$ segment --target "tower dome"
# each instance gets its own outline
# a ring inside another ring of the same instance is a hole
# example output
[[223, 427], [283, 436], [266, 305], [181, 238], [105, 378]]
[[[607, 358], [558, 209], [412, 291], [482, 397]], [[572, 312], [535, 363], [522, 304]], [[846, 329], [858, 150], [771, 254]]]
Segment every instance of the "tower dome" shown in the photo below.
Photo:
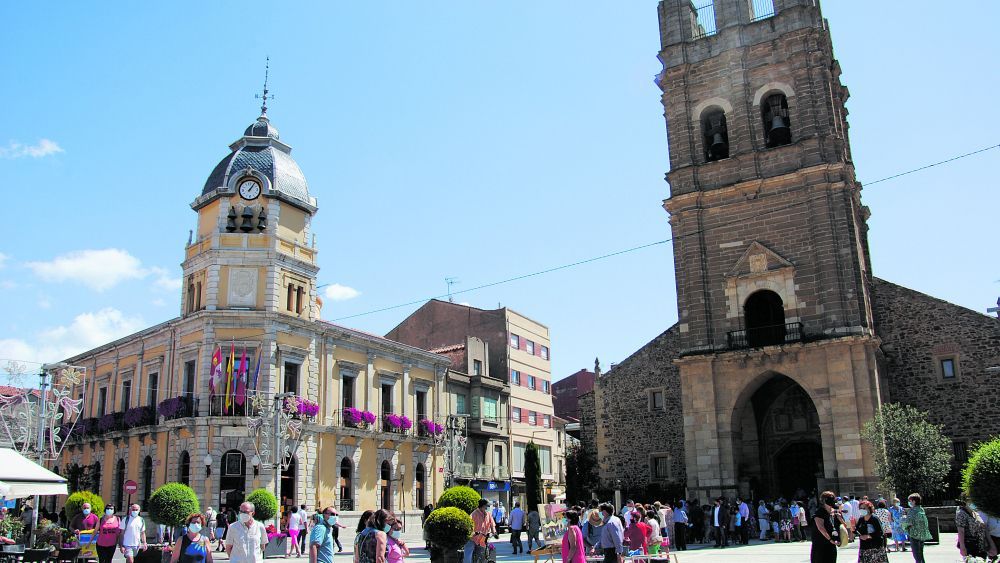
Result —
[[277, 128], [272, 125], [266, 114], [262, 113], [260, 117], [245, 130], [243, 137], [230, 145], [231, 152], [215, 166], [204, 185], [202, 196], [208, 195], [218, 190], [229, 190], [235, 188], [235, 181], [248, 174], [264, 176], [269, 184], [267, 188], [272, 195], [283, 195], [308, 204], [313, 203], [308, 191], [308, 185], [303, 173], [294, 159], [290, 155], [291, 147], [280, 141]]

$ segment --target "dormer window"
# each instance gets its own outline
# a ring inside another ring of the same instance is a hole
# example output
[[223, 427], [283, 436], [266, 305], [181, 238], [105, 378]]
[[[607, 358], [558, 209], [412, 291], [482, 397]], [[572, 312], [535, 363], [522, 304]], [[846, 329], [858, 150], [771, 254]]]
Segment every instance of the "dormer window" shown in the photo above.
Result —
[[702, 129], [706, 160], [709, 162], [724, 159], [729, 157], [729, 144], [727, 124], [725, 113], [723, 110], [717, 108], [708, 112], [702, 119]]
[[791, 143], [790, 123], [787, 100], [785, 94], [777, 93], [768, 96], [762, 105], [762, 116], [766, 146], [770, 148], [786, 145]]

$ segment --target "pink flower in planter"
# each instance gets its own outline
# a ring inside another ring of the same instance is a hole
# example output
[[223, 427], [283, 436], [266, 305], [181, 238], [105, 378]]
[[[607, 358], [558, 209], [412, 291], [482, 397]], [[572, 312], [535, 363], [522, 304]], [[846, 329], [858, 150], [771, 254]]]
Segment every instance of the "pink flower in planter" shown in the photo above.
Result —
[[411, 429], [413, 425], [412, 421], [404, 415], [404, 416], [399, 417], [400, 423], [402, 429], [407, 430]]

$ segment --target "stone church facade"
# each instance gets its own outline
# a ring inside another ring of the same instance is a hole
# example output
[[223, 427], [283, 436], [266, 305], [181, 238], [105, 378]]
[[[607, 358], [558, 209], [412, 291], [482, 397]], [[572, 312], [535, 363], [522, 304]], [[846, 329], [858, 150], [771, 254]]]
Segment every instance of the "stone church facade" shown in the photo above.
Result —
[[877, 490], [872, 452], [859, 433], [885, 402], [903, 402], [928, 411], [954, 441], [957, 464], [973, 443], [1000, 432], [1000, 421], [982, 416], [999, 387], [990, 367], [1000, 365], [1000, 321], [873, 277], [867, 241], [867, 217], [851, 156], [845, 103], [850, 93], [841, 81], [826, 22], [815, 0], [774, 0], [773, 9], [755, 15], [762, 2], [720, 0], [697, 10], [689, 0], [662, 0], [659, 4], [663, 72], [659, 76], [670, 150], [670, 196], [664, 203], [672, 228], [679, 322], [599, 379], [593, 392], [581, 398], [583, 444], [595, 451], [605, 487], [638, 490], [654, 484], [703, 499], [721, 494], [790, 495], [818, 487], [859, 494]]

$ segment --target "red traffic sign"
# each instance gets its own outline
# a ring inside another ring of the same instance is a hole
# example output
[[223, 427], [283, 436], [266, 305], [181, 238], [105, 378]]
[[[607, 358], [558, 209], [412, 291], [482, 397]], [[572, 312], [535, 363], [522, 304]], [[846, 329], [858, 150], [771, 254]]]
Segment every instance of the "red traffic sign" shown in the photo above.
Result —
[[134, 494], [138, 491], [138, 486], [136, 482], [132, 480], [127, 480], [124, 484], [124, 492], [127, 494]]

